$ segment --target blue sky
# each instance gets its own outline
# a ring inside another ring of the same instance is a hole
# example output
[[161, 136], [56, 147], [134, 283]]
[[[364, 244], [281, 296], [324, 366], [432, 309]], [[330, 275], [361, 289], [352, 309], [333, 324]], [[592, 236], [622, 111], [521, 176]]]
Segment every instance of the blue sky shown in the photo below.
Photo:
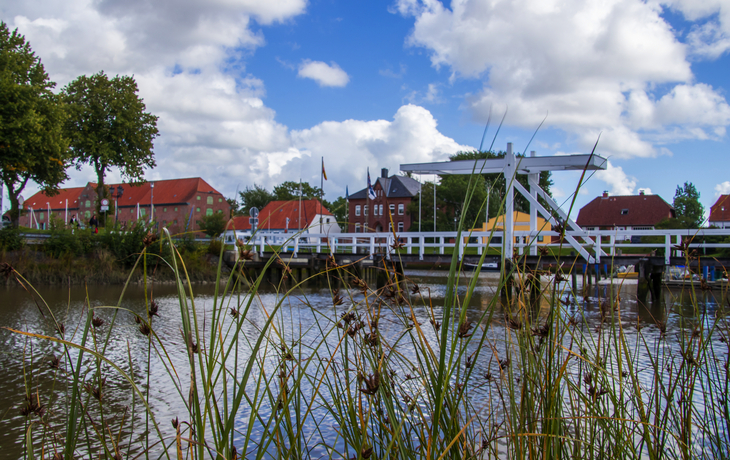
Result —
[[[495, 140], [495, 149], [504, 150], [508, 141], [522, 152], [543, 118], [548, 117], [529, 148], [541, 156], [588, 152], [600, 133], [598, 153], [609, 158], [609, 169], [593, 176], [578, 194], [579, 208], [606, 189], [614, 195], [635, 194], [642, 188], [671, 202], [677, 185], [693, 181], [708, 209], [720, 193], [730, 193], [728, 74], [730, 67], [730, 3], [726, 0], [691, 1], [587, 0], [455, 0], [447, 3], [434, 0], [227, 0], [190, 2], [127, 0], [12, 1], [0, 0], [0, 18], [24, 34], [59, 88], [80, 75], [104, 71], [110, 74], [134, 74], [149, 111], [161, 117], [155, 150], [158, 167], [146, 173], [148, 179], [201, 176], [227, 196], [254, 183], [270, 188], [286, 179], [319, 182], [319, 159], [323, 156], [329, 179], [324, 185], [328, 200], [363, 187], [367, 168], [374, 174], [384, 167], [396, 174], [401, 163], [447, 160], [449, 154], [478, 147], [490, 108], [493, 121], [486, 139], [488, 146], [494, 137], [497, 120], [507, 111], [506, 123]], [[577, 174], [554, 174], [554, 193], [559, 201], [568, 199], [577, 186]], [[91, 170], [70, 171], [69, 187], [95, 179]], [[109, 180], [119, 180], [115, 170]]]

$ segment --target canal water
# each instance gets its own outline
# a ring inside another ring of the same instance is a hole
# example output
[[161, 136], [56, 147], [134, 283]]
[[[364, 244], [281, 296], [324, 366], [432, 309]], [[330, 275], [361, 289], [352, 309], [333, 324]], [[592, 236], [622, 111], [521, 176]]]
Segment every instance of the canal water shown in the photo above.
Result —
[[[105, 355], [112, 362], [126, 369], [131, 365], [143, 390], [149, 389], [152, 410], [166, 435], [170, 435], [172, 418], [186, 418], [185, 400], [188, 393], [177, 391], [171, 380], [187, 391], [187, 364], [177, 288], [172, 285], [162, 284], [146, 288], [138, 285], [128, 286], [124, 292], [121, 286], [55, 287], [23, 288], [16, 286], [0, 288], [0, 398], [0, 459], [22, 459], [24, 438], [28, 426], [26, 417], [21, 414], [27, 389], [38, 393], [45, 402], [51, 432], [62, 434], [63, 408], [57, 406], [67, 388], [57, 378], [57, 370], [50, 365], [54, 356], [61, 359], [66, 369], [77, 353], [65, 357], [59, 343], [18, 334], [12, 330], [59, 337], [52, 317], [64, 325], [66, 338], [79, 342], [88, 307], [95, 308], [95, 315], [105, 321], [105, 328], [114, 320], [115, 324]], [[644, 340], [651, 342], [667, 336], [669, 345], [679, 343], [672, 338], [701, 321], [713, 321], [723, 316], [727, 305], [727, 291], [664, 290], [663, 300], [644, 305], [636, 301], [636, 284], [628, 281], [620, 285], [598, 284], [572, 294], [563, 282], [557, 292], [566, 315], [581, 318], [581, 327], [590, 334], [601, 322], [601, 302], [617, 298], [625, 328], [643, 327]], [[315, 343], [320, 332], [317, 325], [325, 318], [333, 324], [355, 303], [359, 309], [365, 301], [358, 290], [340, 288], [345, 300], [340, 306], [333, 305], [331, 290], [321, 286], [298, 288], [287, 297], [282, 294], [289, 286], [264, 286], [260, 289], [243, 330], [247, 341], [255, 337], [276, 304], [281, 305], [275, 327], [285, 343]], [[499, 374], [499, 354], [503, 353], [507, 334], [502, 303], [494, 300], [498, 293], [499, 274], [483, 273], [478, 276], [466, 315], [477, 324], [491, 307], [495, 307], [489, 330], [492, 357], [476, 363], [474, 375]], [[429, 319], [440, 314], [447, 293], [446, 274], [438, 271], [412, 270], [405, 273], [408, 280], [403, 291], [410, 293], [415, 284], [421, 293], [412, 295], [414, 319], [419, 322], [426, 335], [435, 340], [435, 331], [429, 325]], [[153, 298], [159, 306], [159, 314], [153, 320], [154, 331], [164, 345], [177, 376], [158, 358], [149, 355], [148, 342], [135, 321], [135, 315], [145, 316], [145, 298]], [[128, 390], [115, 392], [114, 388], [128, 388], [121, 375], [108, 370], [103, 399], [110, 407], [129, 408], [135, 403]], [[204, 330], [216, 303], [214, 285], [193, 285], [195, 307], [200, 313], [199, 328]], [[379, 329], [385, 339], [397, 337], [409, 325], [398, 312], [386, 313], [382, 315]], [[227, 314], [233, 308], [240, 311], [245, 307], [246, 298], [233, 296], [222, 306]], [[144, 430], [128, 433], [125, 427], [123, 437], [129, 435], [133, 447], [127, 452], [137, 455]], [[462, 281], [456, 292], [464, 300], [472, 274], [462, 274]], [[479, 386], [472, 396], [476, 402], [490, 396], [490, 386]], [[319, 425], [334, 427], [335, 421], [321, 413]], [[327, 449], [319, 447], [309, 452], [313, 459], [327, 454]], [[144, 419], [137, 400], [137, 414], [127, 413], [126, 417], [138, 417], [140, 427]], [[550, 307], [544, 302], [534, 307], [537, 314]], [[243, 408], [240, 415], [242, 424], [246, 421], [250, 410]], [[334, 333], [328, 346], [336, 346], [337, 339]], [[406, 349], [404, 360], [414, 359]], [[273, 364], [268, 370], [276, 373]]]

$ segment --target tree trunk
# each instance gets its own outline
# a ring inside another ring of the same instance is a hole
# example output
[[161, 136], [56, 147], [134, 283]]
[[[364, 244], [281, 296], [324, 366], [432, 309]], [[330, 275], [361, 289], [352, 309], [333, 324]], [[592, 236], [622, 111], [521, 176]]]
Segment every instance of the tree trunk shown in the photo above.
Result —
[[19, 204], [19, 196], [22, 191], [25, 187], [29, 179], [27, 176], [16, 190], [13, 188], [12, 184], [5, 183], [8, 190], [9, 199], [11, 204], [9, 215], [11, 220], [11, 224], [13, 228], [18, 228], [19, 224], [19, 218], [21, 214]]
[[106, 167], [97, 165], [95, 168], [96, 170], [98, 181], [96, 190], [97, 196], [97, 200], [95, 208], [97, 212], [97, 218], [100, 227], [105, 227], [106, 223], [106, 213], [101, 213], [101, 203], [103, 199], [107, 197], [107, 190], [104, 181], [105, 177], [105, 173]]

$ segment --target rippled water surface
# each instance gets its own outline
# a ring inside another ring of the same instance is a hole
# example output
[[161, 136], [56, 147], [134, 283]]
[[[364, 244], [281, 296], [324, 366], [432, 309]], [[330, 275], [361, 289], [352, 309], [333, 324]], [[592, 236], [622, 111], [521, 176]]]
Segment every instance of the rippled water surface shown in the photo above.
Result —
[[[105, 328], [114, 320], [115, 325], [104, 355], [123, 369], [134, 368], [143, 391], [149, 385], [151, 407], [165, 434], [171, 434], [170, 420], [187, 415], [184, 405], [189, 376], [176, 287], [169, 285], [157, 285], [147, 291], [136, 285], [128, 288], [122, 297], [121, 286], [99, 286], [63, 288], [40, 288], [36, 294], [15, 286], [0, 289], [0, 367], [3, 377], [0, 382], [0, 458], [21, 458], [26, 419], [20, 414], [27, 387], [46, 397], [68, 391], [62, 382], [53, 378], [55, 371], [49, 364], [52, 356], [61, 357], [67, 366], [75, 361], [75, 351], [64, 357], [60, 344], [46, 340], [32, 339], [10, 331], [11, 329], [58, 337], [50, 313], [65, 326], [65, 336], [79, 342], [88, 306], [94, 307], [97, 316], [105, 320]], [[621, 322], [628, 329], [644, 326], [645, 340], [657, 341], [661, 333], [658, 324], [666, 324], [666, 346], [672, 347], [681, 327], [691, 327], [699, 321], [714, 321], [726, 302], [727, 292], [665, 291], [663, 301], [644, 306], [636, 301], [636, 284], [627, 284], [620, 287], [600, 285], [577, 297], [567, 293], [567, 286], [560, 286], [557, 295], [564, 303], [566, 314], [585, 318], [580, 327], [590, 333], [600, 320], [600, 299], [620, 297]], [[357, 309], [366, 308], [367, 302], [357, 290], [342, 290], [347, 301], [341, 306], [333, 306], [331, 291], [326, 288], [297, 289], [287, 298], [270, 287], [262, 289], [254, 300], [240, 342], [255, 340], [268, 315], [276, 305], [280, 305], [274, 329], [284, 343], [299, 344], [302, 354], [312, 353], [311, 347], [334, 327], [341, 314], [355, 303]], [[408, 271], [409, 287], [419, 285], [421, 296], [412, 296], [414, 316], [430, 339], [435, 339], [435, 332], [428, 326], [431, 315], [439, 316], [446, 293], [446, 280], [442, 272]], [[123, 376], [107, 367], [105, 400], [111, 407], [128, 408], [127, 417], [138, 417], [136, 432], [129, 434], [135, 442], [145, 435], [139, 401], [133, 401]], [[491, 372], [498, 374], [498, 359], [509, 331], [505, 328], [502, 308], [497, 302], [489, 329], [488, 342], [491, 348], [476, 365], [475, 376]], [[154, 330], [169, 355], [174, 372], [149, 350], [147, 338], [140, 333], [134, 314], [144, 315], [146, 298], [152, 297], [159, 305], [159, 316], [153, 319]], [[477, 322], [489, 308], [497, 290], [498, 274], [486, 273], [480, 275], [468, 307], [468, 317]], [[215, 303], [214, 285], [195, 285], [195, 302], [200, 313], [199, 328], [208, 338], [210, 333], [207, 329]], [[385, 339], [394, 338], [410, 325], [401, 313], [384, 311], [379, 328]], [[231, 308], [242, 310], [247, 298], [232, 296], [221, 306], [229, 324], [233, 321], [228, 314]], [[62, 423], [62, 409], [53, 403], [57, 399], [50, 396], [47, 404], [51, 423]], [[487, 400], [491, 390], [487, 384], [474, 389], [474, 401]], [[471, 275], [465, 274], [457, 293], [463, 302]], [[326, 413], [315, 414], [322, 426], [334, 428]], [[333, 348], [337, 346], [337, 334], [331, 334], [326, 343]], [[264, 372], [276, 373], [275, 363], [264, 364]], [[242, 409], [240, 418], [243, 425], [248, 415], [248, 409]], [[122, 423], [118, 416], [108, 421], [110, 426]], [[406, 360], [412, 358], [405, 346], [401, 351]], [[535, 307], [538, 311], [550, 308], [546, 302]], [[241, 345], [241, 353], [246, 353], [249, 347]], [[279, 352], [269, 347], [267, 353]]]

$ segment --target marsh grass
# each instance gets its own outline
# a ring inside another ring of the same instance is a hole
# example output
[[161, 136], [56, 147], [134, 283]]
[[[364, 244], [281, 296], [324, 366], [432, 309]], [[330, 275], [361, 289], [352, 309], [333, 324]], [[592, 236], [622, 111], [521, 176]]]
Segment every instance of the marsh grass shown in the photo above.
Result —
[[[512, 283], [516, 294], [507, 300], [495, 295], [483, 309], [471, 308], [478, 276], [464, 277], [456, 253], [452, 256], [444, 300], [438, 302], [386, 260], [379, 266], [388, 281], [380, 288], [360, 279], [354, 265], [339, 265], [330, 258], [325, 272], [295, 281], [283, 259], [270, 258], [284, 273], [271, 294], [264, 292], [265, 275], [247, 278], [246, 261], [250, 248], [240, 246], [242, 257], [230, 273], [223, 269], [220, 256], [213, 302], [201, 305], [195, 295], [189, 265], [166, 230], [161, 235], [145, 234], [143, 249], [129, 273], [142, 272], [146, 298], [143, 311], [124, 306], [124, 292], [116, 305], [94, 306], [89, 298], [80, 317], [57, 317], [19, 273], [8, 266], [3, 269], [34, 297], [55, 334], [13, 330], [26, 338], [26, 387], [21, 409], [26, 421], [23, 437], [24, 458], [167, 458], [182, 459], [293, 458], [455, 458], [728, 458], [730, 439], [728, 424], [728, 339], [730, 331], [723, 307], [708, 313], [692, 290], [692, 311], [673, 316], [679, 324], [667, 330], [667, 316], [645, 321], [628, 319], [621, 310], [621, 285], [598, 300], [592, 310], [580, 294], [569, 290], [564, 273], [538, 272], [518, 260], [501, 274], [499, 290]], [[164, 269], [176, 280], [177, 292], [175, 311], [159, 307], [150, 274]], [[326, 304], [308, 298], [304, 285], [312, 281], [323, 283], [329, 294]], [[59, 355], [38, 357], [39, 344], [51, 344]], [[177, 328], [163, 327], [160, 315], [175, 315]], [[178, 401], [172, 408], [158, 400], [159, 391]], [[41, 368], [51, 365], [51, 379], [40, 385]], [[400, 248], [390, 248], [395, 262]]]

